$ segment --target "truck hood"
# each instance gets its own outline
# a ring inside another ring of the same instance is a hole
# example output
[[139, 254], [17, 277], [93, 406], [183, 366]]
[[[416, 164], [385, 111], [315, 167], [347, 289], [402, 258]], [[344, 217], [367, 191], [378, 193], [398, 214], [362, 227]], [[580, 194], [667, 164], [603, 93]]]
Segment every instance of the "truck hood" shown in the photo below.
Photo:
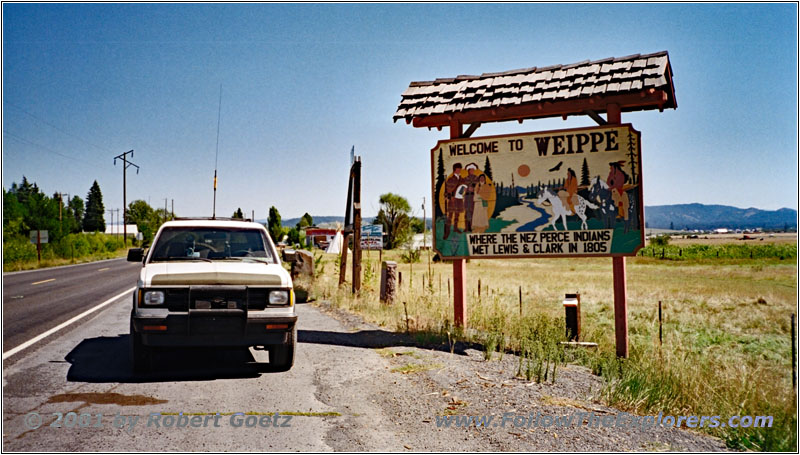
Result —
[[193, 285], [240, 285], [269, 286], [291, 287], [291, 279], [288, 273], [281, 265], [243, 261], [217, 261], [213, 262], [197, 261], [151, 263], [146, 265], [141, 272], [141, 283], [146, 287], [164, 285], [170, 286]]

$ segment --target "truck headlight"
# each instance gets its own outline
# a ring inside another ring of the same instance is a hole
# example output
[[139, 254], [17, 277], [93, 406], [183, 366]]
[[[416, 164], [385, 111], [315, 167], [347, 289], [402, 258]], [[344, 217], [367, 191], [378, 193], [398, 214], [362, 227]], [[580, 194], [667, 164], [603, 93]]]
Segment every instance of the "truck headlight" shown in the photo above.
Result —
[[268, 303], [272, 305], [286, 305], [290, 303], [289, 295], [289, 291], [285, 290], [274, 290], [269, 292]]
[[143, 305], [160, 305], [164, 304], [164, 291], [145, 291], [143, 299]]

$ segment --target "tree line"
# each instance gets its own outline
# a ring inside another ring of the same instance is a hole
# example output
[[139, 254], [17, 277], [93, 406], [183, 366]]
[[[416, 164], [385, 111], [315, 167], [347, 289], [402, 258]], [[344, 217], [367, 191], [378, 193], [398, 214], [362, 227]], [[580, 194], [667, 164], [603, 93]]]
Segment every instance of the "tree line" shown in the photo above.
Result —
[[51, 241], [56, 241], [69, 233], [105, 231], [104, 208], [101, 190], [96, 180], [92, 183], [85, 201], [78, 194], [67, 200], [62, 193], [54, 193], [51, 197], [42, 192], [36, 183], [30, 183], [24, 175], [20, 184], [13, 182], [8, 191], [3, 188], [3, 237], [5, 242], [9, 238], [21, 236], [27, 238], [30, 230], [47, 230]]
[[[29, 241], [29, 232], [33, 230], [47, 230], [52, 248], [56, 248], [69, 235], [84, 232], [105, 232], [106, 228], [104, 203], [101, 188], [95, 179], [84, 199], [77, 195], [69, 197], [57, 192], [50, 196], [41, 191], [37, 184], [23, 176], [21, 183], [14, 182], [8, 190], [3, 189], [3, 241], [24, 248]], [[425, 228], [425, 221], [412, 215], [411, 207], [407, 199], [394, 193], [386, 193], [379, 196], [380, 209], [372, 223], [382, 225], [385, 236], [385, 249], [392, 249], [406, 245], [416, 233], [422, 233]], [[174, 218], [174, 214], [168, 212], [163, 208], [154, 209], [144, 200], [134, 200], [128, 204], [124, 223], [135, 224], [142, 235], [144, 244], [149, 245], [162, 223]], [[269, 210], [267, 228], [275, 243], [285, 240], [291, 245], [304, 243], [303, 229], [314, 224], [313, 217], [306, 212], [294, 227], [282, 227], [280, 212], [273, 205]], [[235, 219], [244, 219], [244, 214], [239, 207], [231, 216]], [[60, 256], [74, 254], [74, 241], [70, 239], [69, 252], [62, 252]]]
[[[379, 212], [371, 223], [375, 225], [382, 225], [385, 236], [384, 249], [393, 249], [407, 245], [411, 240], [414, 234], [425, 232], [425, 221], [412, 215], [411, 207], [407, 199], [402, 196], [390, 192], [379, 196]], [[286, 238], [286, 242], [291, 245], [304, 243], [303, 229], [313, 225], [313, 217], [306, 212], [294, 227], [283, 227], [281, 221], [281, 216], [277, 208], [273, 206], [269, 210], [267, 228], [274, 242], [277, 243]], [[235, 212], [234, 217], [242, 217], [236, 214], [240, 212]]]

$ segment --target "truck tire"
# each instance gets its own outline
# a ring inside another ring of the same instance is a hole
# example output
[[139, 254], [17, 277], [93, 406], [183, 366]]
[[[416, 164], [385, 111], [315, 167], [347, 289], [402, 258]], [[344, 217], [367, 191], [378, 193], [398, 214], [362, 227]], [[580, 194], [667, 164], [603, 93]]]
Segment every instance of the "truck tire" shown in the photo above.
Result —
[[296, 327], [288, 336], [288, 342], [284, 345], [269, 347], [269, 363], [271, 371], [282, 372], [288, 371], [292, 368], [294, 361], [296, 341]]
[[131, 320], [130, 329], [130, 353], [132, 368], [134, 373], [145, 373], [151, 371], [152, 349], [142, 344], [141, 335], [134, 330], [133, 322]]

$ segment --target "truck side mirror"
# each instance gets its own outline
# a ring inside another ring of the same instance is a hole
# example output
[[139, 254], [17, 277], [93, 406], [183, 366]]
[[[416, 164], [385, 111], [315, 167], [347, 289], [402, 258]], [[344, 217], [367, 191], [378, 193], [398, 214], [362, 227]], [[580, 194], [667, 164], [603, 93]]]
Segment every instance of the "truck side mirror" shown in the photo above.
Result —
[[144, 248], [133, 248], [128, 250], [127, 261], [132, 262], [142, 262], [144, 255]]

